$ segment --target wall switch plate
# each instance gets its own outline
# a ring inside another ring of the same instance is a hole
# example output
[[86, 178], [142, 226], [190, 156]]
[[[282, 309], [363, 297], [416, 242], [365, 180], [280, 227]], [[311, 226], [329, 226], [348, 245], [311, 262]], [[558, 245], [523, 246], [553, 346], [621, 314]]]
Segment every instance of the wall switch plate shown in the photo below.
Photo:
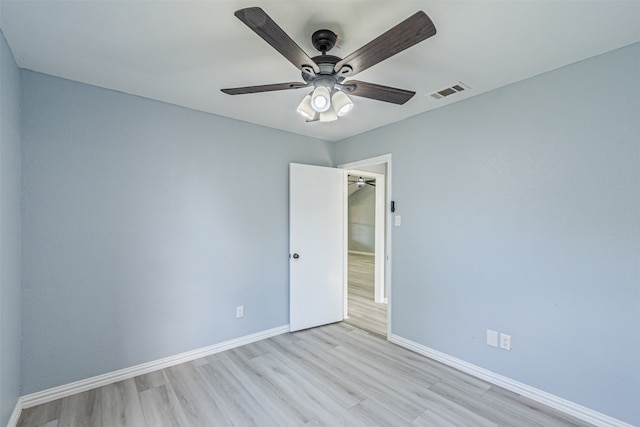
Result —
[[401, 226], [401, 217], [400, 215], [396, 215], [394, 218], [395, 222], [395, 226]]
[[506, 334], [501, 333], [500, 336], [500, 348], [507, 350], [511, 350], [511, 336]]
[[236, 317], [238, 318], [242, 318], [244, 314], [243, 306], [241, 305], [236, 307]]
[[486, 344], [494, 347], [498, 347], [498, 332], [496, 331], [491, 330], [487, 330], [486, 337]]

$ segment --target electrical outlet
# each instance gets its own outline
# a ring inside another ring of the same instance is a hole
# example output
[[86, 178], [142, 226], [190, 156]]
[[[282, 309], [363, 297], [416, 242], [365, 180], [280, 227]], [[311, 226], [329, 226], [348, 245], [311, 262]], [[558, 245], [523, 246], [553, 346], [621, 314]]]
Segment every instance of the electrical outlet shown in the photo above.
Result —
[[511, 350], [511, 336], [506, 334], [501, 333], [500, 336], [500, 348], [507, 350]]
[[487, 345], [493, 346], [494, 347], [498, 347], [498, 332], [491, 330], [487, 330], [486, 341]]
[[236, 307], [236, 317], [238, 318], [242, 318], [244, 314], [244, 310], [242, 305]]

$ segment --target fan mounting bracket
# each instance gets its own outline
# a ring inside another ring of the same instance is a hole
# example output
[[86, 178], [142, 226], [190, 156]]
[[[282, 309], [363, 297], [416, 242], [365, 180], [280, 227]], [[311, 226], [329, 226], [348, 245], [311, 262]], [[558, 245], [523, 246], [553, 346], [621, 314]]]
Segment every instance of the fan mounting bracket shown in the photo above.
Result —
[[335, 46], [337, 39], [337, 35], [333, 31], [326, 29], [322, 29], [315, 31], [312, 35], [312, 43], [314, 47], [324, 55], [328, 51], [329, 51]]
[[342, 84], [339, 82], [337, 82], [335, 86], [336, 87], [343, 91], [347, 93], [352, 93], [356, 90], [356, 86], [355, 84], [351, 84], [348, 82], [344, 83], [346, 84]]
[[336, 74], [342, 77], [346, 77], [352, 74], [353, 73], [353, 69], [352, 67], [348, 65], [345, 65], [336, 72]]
[[316, 78], [316, 74], [312, 67], [307, 65], [303, 65], [301, 68], [302, 74], [303, 79], [307, 82], [311, 81]]

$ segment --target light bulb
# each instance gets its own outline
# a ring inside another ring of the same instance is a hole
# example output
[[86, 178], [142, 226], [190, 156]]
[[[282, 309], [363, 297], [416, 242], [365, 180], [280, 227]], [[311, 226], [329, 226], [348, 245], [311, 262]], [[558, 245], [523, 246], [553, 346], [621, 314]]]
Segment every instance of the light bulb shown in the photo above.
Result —
[[313, 95], [311, 97], [311, 102], [312, 108], [316, 111], [321, 113], [326, 111], [331, 107], [330, 100], [330, 92], [325, 86], [319, 86], [313, 91]]
[[325, 109], [326, 106], [328, 101], [327, 100], [324, 96], [316, 96], [318, 97], [314, 98], [314, 106], [315, 106], [317, 110], [321, 111]]

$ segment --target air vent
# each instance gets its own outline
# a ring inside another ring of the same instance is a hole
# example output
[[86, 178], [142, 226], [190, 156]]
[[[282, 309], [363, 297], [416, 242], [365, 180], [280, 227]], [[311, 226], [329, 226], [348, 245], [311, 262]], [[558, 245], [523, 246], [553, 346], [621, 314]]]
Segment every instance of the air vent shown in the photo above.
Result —
[[458, 83], [449, 87], [435, 92], [430, 95], [432, 98], [438, 100], [457, 93], [464, 91], [470, 88], [462, 83]]

